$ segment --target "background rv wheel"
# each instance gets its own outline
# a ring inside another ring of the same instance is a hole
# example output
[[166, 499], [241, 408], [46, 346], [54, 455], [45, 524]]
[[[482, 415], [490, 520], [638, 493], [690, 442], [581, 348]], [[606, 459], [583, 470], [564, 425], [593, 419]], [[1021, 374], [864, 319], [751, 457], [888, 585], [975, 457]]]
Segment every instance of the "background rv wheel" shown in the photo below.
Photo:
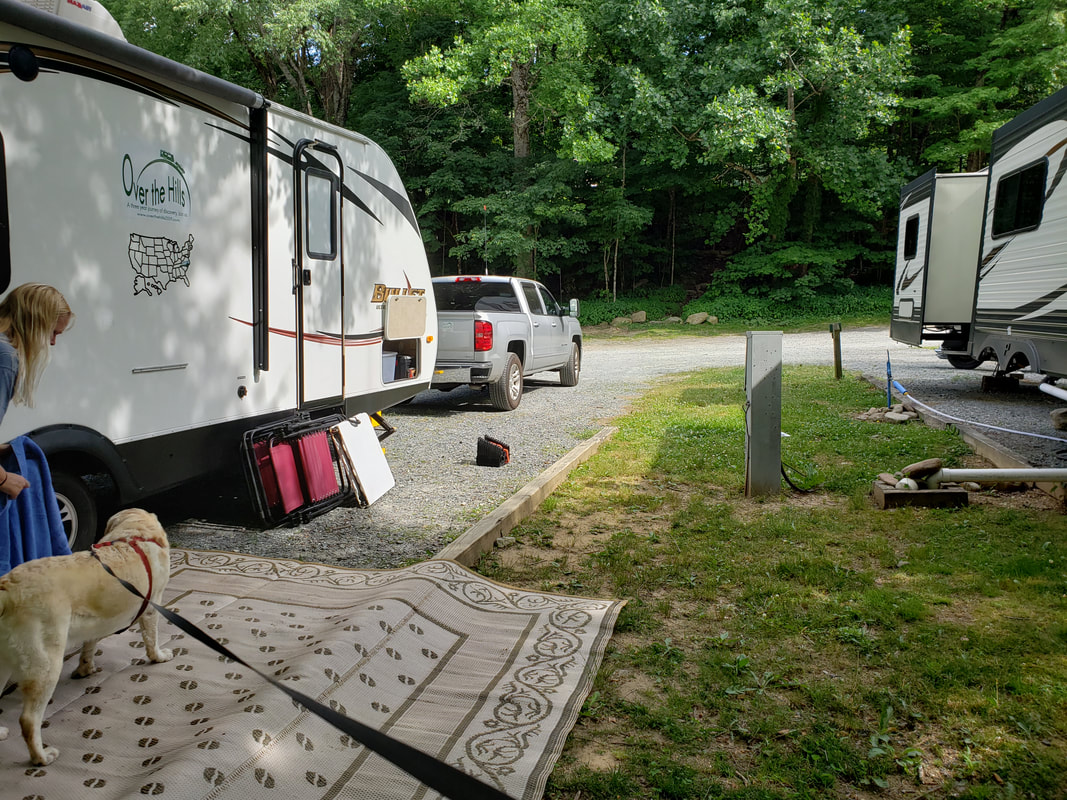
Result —
[[[977, 368], [983, 361], [976, 359], [969, 355], [950, 355], [946, 354], [945, 357], [954, 368], [964, 370], [971, 370]], [[944, 343], [942, 350], [966, 350], [968, 342], [955, 340], [949, 340]]]
[[513, 410], [519, 405], [523, 390], [523, 383], [522, 366], [518, 356], [511, 352], [508, 357], [503, 375], [498, 381], [489, 385], [489, 392], [491, 401], [494, 408], [507, 411]]
[[977, 368], [982, 362], [969, 356], [959, 356], [949, 355], [945, 357], [954, 368], [964, 370], [971, 370]]
[[98, 512], [93, 495], [82, 477], [59, 471], [52, 473], [53, 488], [59, 505], [60, 513], [71, 550], [86, 550], [96, 541], [98, 525]]

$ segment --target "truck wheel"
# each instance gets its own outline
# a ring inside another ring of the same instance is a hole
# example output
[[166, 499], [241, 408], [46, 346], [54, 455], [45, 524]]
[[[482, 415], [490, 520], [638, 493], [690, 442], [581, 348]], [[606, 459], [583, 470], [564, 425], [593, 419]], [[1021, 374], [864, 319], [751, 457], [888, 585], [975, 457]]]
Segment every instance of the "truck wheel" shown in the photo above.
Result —
[[57, 471], [52, 474], [53, 489], [59, 506], [60, 514], [71, 551], [88, 549], [97, 540], [98, 514], [94, 498], [88, 487], [81, 477], [64, 472]]
[[559, 370], [561, 386], [572, 387], [577, 385], [579, 381], [581, 356], [580, 349], [576, 343], [572, 343], [570, 358], [568, 363]]
[[513, 410], [519, 405], [523, 390], [523, 379], [521, 362], [515, 354], [511, 353], [508, 357], [505, 368], [504, 373], [498, 381], [489, 385], [489, 392], [491, 401], [494, 408], [507, 411]]

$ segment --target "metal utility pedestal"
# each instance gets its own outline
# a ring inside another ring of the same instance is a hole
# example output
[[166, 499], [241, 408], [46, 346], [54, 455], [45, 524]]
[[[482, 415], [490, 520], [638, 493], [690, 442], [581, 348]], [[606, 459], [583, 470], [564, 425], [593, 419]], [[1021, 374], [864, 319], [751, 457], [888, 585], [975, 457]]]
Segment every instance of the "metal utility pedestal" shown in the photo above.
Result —
[[747, 341], [746, 356], [745, 454], [746, 472], [745, 491], [746, 497], [775, 494], [781, 490], [781, 391], [782, 331], [756, 332], [746, 332]]

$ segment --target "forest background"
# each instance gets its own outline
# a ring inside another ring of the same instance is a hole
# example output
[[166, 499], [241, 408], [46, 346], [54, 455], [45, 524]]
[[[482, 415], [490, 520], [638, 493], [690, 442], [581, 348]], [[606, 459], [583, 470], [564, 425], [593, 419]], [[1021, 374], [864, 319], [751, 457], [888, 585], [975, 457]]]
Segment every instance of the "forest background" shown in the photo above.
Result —
[[975, 171], [985, 166], [993, 130], [1067, 83], [1067, 0], [886, 0], [874, 5], [844, 0], [110, 0], [106, 4], [131, 43], [262, 93], [265, 97], [371, 137], [393, 158], [415, 205], [433, 274], [496, 273], [538, 277], [561, 298], [583, 297], [583, 323], [642, 308], [651, 318], [702, 309], [723, 319], [767, 316], [786, 308], [816, 308], [825, 301], [856, 310], [883, 307], [888, 321], [900, 187], [926, 170]]

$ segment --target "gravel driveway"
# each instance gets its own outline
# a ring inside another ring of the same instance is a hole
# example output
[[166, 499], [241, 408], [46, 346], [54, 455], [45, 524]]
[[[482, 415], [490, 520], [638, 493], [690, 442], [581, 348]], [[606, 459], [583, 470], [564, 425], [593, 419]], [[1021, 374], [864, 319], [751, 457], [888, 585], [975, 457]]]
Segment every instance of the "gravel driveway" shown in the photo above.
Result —
[[[397, 485], [368, 509], [338, 509], [298, 527], [264, 531], [233, 524], [233, 493], [207, 508], [194, 510], [171, 498], [158, 509], [176, 547], [229, 550], [277, 558], [292, 558], [358, 568], [390, 568], [431, 556], [584, 439], [627, 410], [630, 403], [662, 375], [711, 367], [744, 365], [746, 338], [743, 334], [715, 337], [586, 339], [580, 384], [572, 388], [559, 387], [555, 373], [529, 380], [520, 406], [513, 412], [493, 411], [486, 394], [463, 388], [446, 393], [429, 390], [418, 395], [411, 403], [388, 410], [383, 416], [398, 430], [383, 443]], [[887, 350], [894, 378], [917, 400], [956, 418], [1064, 439], [1060, 441], [975, 429], [1034, 466], [1067, 466], [1067, 433], [1052, 429], [1049, 411], [1067, 405], [1029, 385], [1014, 394], [990, 394], [980, 391], [981, 378], [992, 370], [959, 371], [930, 351], [892, 342], [885, 327], [842, 331], [842, 361], [845, 372], [861, 372], [885, 383]], [[827, 332], [784, 335], [784, 362], [826, 366], [832, 376], [833, 339]], [[500, 468], [475, 466], [476, 440], [484, 433], [509, 444], [512, 462]], [[178, 507], [197, 515], [185, 520]], [[876, 464], [871, 475], [885, 468]]]

